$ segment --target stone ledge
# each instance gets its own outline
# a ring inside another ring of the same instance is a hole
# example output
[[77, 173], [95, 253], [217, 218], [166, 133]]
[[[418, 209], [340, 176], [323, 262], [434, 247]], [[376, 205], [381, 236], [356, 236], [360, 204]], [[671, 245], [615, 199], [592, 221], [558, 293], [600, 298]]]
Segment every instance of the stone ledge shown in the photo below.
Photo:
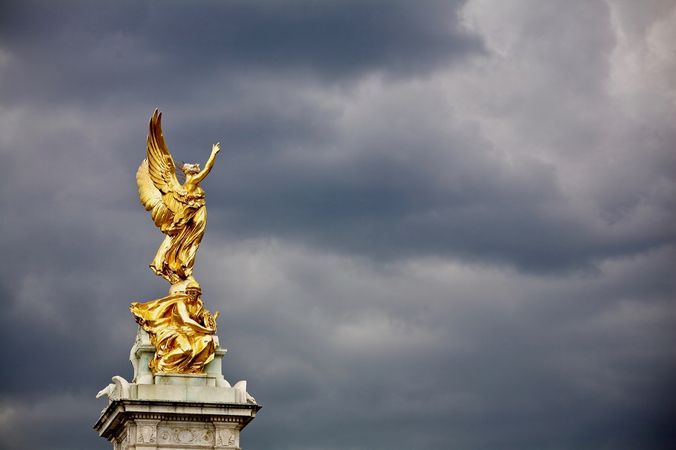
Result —
[[155, 400], [151, 401], [126, 399], [111, 402], [93, 427], [100, 436], [112, 441], [120, 438], [121, 432], [137, 421], [152, 421], [157, 423], [170, 424], [175, 422], [199, 424], [206, 424], [214, 427], [219, 424], [232, 424], [239, 438], [239, 431], [245, 427], [255, 416], [262, 406], [255, 404], [225, 403], [191, 402], [184, 402]]
[[160, 401], [195, 402], [214, 403], [246, 403], [246, 399], [241, 399], [242, 395], [233, 388], [220, 388], [213, 386], [204, 387], [200, 386], [180, 385], [157, 385], [131, 385], [130, 394], [131, 399], [137, 400]]

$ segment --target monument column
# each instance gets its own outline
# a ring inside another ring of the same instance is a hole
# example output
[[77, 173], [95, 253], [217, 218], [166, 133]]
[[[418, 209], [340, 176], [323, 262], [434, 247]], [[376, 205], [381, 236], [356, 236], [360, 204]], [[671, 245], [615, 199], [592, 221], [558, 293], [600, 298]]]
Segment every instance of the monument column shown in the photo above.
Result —
[[112, 443], [114, 450], [164, 450], [191, 449], [210, 450], [223, 449], [240, 450], [240, 431], [252, 420], [261, 407], [247, 391], [246, 380], [231, 386], [222, 375], [222, 359], [227, 351], [220, 346], [216, 331], [217, 312], [212, 314], [203, 305], [201, 287], [192, 274], [196, 254], [205, 230], [207, 213], [204, 192], [200, 184], [210, 172], [220, 151], [220, 144], [213, 145], [211, 155], [202, 170], [198, 164], [184, 164], [180, 167], [186, 179], [182, 184], [176, 176], [176, 166], [165, 142], [161, 126], [161, 113], [156, 109], [150, 121], [146, 147], [146, 158], [141, 164], [136, 175], [141, 203], [165, 237], [150, 265], [151, 269], [170, 283], [168, 296], [145, 302], [131, 302], [130, 310], [139, 327], [130, 355], [135, 377], [130, 382], [119, 376], [112, 377], [113, 382], [100, 391], [96, 398], [106, 396], [109, 402], [94, 426], [99, 435]]

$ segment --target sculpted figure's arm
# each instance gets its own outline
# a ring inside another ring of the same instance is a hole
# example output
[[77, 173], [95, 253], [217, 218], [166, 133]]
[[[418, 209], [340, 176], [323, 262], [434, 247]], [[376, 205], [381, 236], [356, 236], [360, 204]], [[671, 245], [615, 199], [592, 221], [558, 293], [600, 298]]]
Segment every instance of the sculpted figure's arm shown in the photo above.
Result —
[[177, 308], [182, 321], [187, 325], [189, 325], [206, 334], [213, 334], [216, 330], [202, 325], [190, 317], [190, 316], [186, 307], [182, 302], [177, 302]]
[[195, 182], [198, 183], [202, 181], [210, 172], [214, 164], [216, 159], [216, 155], [220, 152], [220, 143], [217, 143], [212, 146], [212, 151], [210, 156], [208, 160], [205, 165], [204, 169], [195, 176]]

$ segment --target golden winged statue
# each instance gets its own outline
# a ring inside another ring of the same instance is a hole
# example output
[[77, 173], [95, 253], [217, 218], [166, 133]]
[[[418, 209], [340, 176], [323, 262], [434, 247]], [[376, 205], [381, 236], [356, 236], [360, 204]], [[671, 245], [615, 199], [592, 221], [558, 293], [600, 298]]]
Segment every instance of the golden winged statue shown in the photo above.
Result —
[[202, 305], [200, 284], [194, 279], [192, 273], [197, 251], [205, 231], [207, 215], [204, 190], [199, 185], [211, 171], [220, 148], [219, 143], [213, 145], [211, 154], [204, 168], [200, 170], [199, 164], [183, 164], [180, 168], [185, 176], [185, 181], [181, 184], [176, 175], [176, 165], [166, 145], [161, 128], [161, 113], [156, 109], [150, 120], [147, 142], [147, 157], [141, 164], [136, 175], [140, 201], [165, 237], [149, 267], [171, 284], [169, 296], [144, 303], [132, 302], [130, 309], [139, 325], [150, 334], [151, 341], [156, 349], [155, 358], [149, 363], [153, 373], [202, 373], [205, 365], [213, 359], [216, 345], [214, 337], [218, 312], [212, 315]]
[[211, 171], [220, 148], [218, 143], [213, 146], [211, 155], [204, 168], [200, 170], [199, 164], [182, 164], [181, 169], [185, 176], [185, 182], [181, 185], [176, 176], [176, 166], [164, 140], [161, 127], [162, 114], [156, 109], [150, 121], [147, 142], [147, 158], [141, 163], [136, 176], [141, 203], [150, 214], [155, 224], [166, 236], [150, 266], [154, 272], [174, 285], [191, 278], [197, 250], [204, 234], [207, 215], [204, 190], [198, 185]]

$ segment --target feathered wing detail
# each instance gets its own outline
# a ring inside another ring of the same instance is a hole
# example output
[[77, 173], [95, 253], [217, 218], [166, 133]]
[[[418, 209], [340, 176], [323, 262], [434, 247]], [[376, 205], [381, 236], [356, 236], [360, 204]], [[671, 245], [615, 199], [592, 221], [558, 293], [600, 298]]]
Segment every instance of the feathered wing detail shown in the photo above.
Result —
[[151, 211], [151, 216], [155, 224], [160, 228], [163, 233], [171, 235], [178, 231], [176, 222], [181, 220], [185, 207], [186, 190], [179, 182], [176, 176], [176, 168], [172, 157], [169, 152], [163, 137], [161, 126], [161, 113], [156, 109], [149, 122], [149, 132], [147, 140], [147, 159], [143, 161], [137, 172], [137, 183], [141, 202], [147, 211]]
[[164, 202], [162, 192], [156, 187], [151, 178], [148, 166], [148, 160], [144, 159], [139, 168], [136, 175], [140, 201], [146, 210], [151, 212], [151, 217], [156, 225], [160, 228], [162, 232], [168, 232], [173, 224], [174, 217], [174, 213]]
[[176, 166], [164, 140], [161, 125], [161, 120], [162, 114], [156, 109], [150, 120], [149, 127], [149, 132], [147, 140], [147, 150], [148, 172], [152, 181], [156, 188], [164, 194], [175, 193], [182, 197], [185, 193], [185, 190], [176, 177]]

